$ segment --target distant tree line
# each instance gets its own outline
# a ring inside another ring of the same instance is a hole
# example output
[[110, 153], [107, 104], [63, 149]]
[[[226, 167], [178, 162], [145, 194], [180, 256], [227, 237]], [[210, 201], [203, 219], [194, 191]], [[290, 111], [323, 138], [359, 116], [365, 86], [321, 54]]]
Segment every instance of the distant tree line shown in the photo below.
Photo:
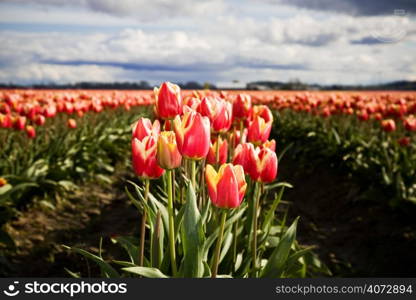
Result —
[[[416, 81], [397, 81], [383, 84], [365, 85], [329, 85], [307, 84], [295, 79], [288, 82], [270, 81], [258, 81], [247, 83], [245, 89], [250, 90], [412, 90], [416, 90]], [[153, 89], [153, 86], [146, 81], [140, 81], [138, 82], [114, 82], [110, 83], [92, 82], [82, 82], [70, 84], [65, 84], [47, 83], [28, 85], [23, 85], [11, 83], [0, 83], [0, 88], [5, 88], [14, 89], [19, 88], [42, 89], [106, 89], [111, 90], [115, 89], [120, 90], [148, 90]], [[206, 82], [202, 84], [193, 80], [185, 83], [177, 83], [181, 88], [186, 90], [209, 89], [214, 90], [218, 89], [214, 84]], [[234, 87], [223, 87], [220, 89], [237, 89]]]

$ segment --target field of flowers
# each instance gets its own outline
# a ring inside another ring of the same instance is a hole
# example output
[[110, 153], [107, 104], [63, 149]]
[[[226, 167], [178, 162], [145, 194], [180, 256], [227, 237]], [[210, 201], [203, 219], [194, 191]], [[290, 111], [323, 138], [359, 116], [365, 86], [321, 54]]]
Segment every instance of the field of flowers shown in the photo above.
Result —
[[[296, 239], [303, 216], [289, 213], [290, 201], [285, 200], [285, 190], [302, 190], [303, 184], [291, 185], [290, 176], [279, 177], [280, 170], [285, 174], [309, 168], [311, 164], [321, 163], [337, 170], [365, 187], [365, 193], [353, 201], [379, 201], [384, 208], [394, 211], [413, 209], [416, 199], [416, 92], [294, 92], [272, 91], [181, 91], [177, 85], [164, 83], [153, 91], [4, 90], [0, 92], [0, 257], [0, 272], [5, 275], [28, 276], [18, 264], [23, 264], [19, 256], [30, 245], [31, 258], [41, 255], [47, 256], [52, 266], [56, 260], [47, 245], [47, 255], [36, 250], [54, 228], [40, 230], [36, 235], [21, 235], [23, 231], [35, 228], [38, 221], [29, 217], [34, 212], [45, 212], [43, 219], [52, 219], [63, 210], [71, 210], [69, 223], [92, 208], [90, 202], [101, 201], [91, 197], [95, 188], [105, 190], [105, 199], [121, 199], [136, 216], [127, 231], [96, 232], [98, 247], [83, 247], [82, 237], [55, 242], [61, 253], [61, 269], [68, 276], [141, 277], [302, 277], [329, 276], [333, 274], [317, 253], [313, 240], [306, 245]], [[383, 195], [382, 200], [371, 195], [374, 190]], [[111, 222], [123, 222], [123, 216], [119, 216]], [[105, 208], [98, 206], [97, 216]], [[306, 185], [310, 178], [300, 178]], [[295, 201], [308, 202], [307, 197]]]

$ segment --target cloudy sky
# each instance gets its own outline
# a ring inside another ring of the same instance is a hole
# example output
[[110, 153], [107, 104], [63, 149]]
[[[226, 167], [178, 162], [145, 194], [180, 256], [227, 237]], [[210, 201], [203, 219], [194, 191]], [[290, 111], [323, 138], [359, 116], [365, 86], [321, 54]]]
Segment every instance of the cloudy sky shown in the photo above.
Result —
[[175, 82], [195, 81], [216, 83], [220, 86], [232, 86], [232, 81], [239, 81], [238, 85], [257, 80], [289, 81], [296, 78], [309, 83], [334, 84], [378, 83], [396, 80], [416, 80], [416, 0], [183, 0], [179, 1], [165, 0], [146, 1], [142, 0], [0, 0], [0, 81], [26, 84], [51, 82], [62, 83], [85, 81], [105, 82], [146, 80], [152, 84], [167, 80]]

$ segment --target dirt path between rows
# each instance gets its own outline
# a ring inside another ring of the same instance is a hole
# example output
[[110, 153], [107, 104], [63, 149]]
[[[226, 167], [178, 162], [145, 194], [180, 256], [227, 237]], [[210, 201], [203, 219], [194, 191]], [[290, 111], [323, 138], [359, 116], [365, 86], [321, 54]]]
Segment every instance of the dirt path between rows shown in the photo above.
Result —
[[278, 179], [288, 181], [294, 185], [294, 189], [289, 190], [284, 197], [292, 203], [290, 216], [301, 216], [298, 237], [302, 244], [318, 245], [317, 253], [332, 271], [335, 276], [388, 277], [416, 277], [416, 261], [413, 257], [416, 250], [416, 205], [409, 203], [398, 209], [391, 209], [387, 204], [388, 200], [381, 190], [369, 190], [365, 183], [357, 182], [327, 165], [320, 165], [303, 167], [298, 162], [286, 156], [282, 162], [282, 168]]

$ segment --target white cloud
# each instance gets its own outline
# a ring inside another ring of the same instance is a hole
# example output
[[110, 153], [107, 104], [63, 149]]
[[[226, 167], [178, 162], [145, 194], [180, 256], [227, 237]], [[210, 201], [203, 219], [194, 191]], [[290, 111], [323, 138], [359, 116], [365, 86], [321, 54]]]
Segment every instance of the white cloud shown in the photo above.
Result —
[[[310, 82], [337, 83], [361, 83], [408, 78], [416, 69], [414, 55], [416, 36], [410, 29], [415, 27], [416, 20], [408, 18], [400, 18], [400, 28], [407, 30], [408, 34], [401, 42], [389, 44], [380, 43], [372, 37], [387, 24], [395, 24], [393, 17], [354, 17], [346, 15], [316, 14], [299, 11], [285, 17], [278, 18], [268, 14], [267, 7], [256, 6], [256, 16], [247, 15], [250, 2], [243, 2], [240, 12], [245, 11], [244, 16], [223, 9], [233, 3], [214, 0], [198, 1], [185, 0], [172, 7], [172, 1], [159, 0], [143, 6], [143, 1], [109, 1], [76, 0], [77, 5], [85, 9], [81, 18], [76, 20], [86, 25], [106, 25], [104, 21], [100, 23], [99, 16], [110, 14], [114, 30], [95, 32], [60, 32], [52, 27], [49, 32], [0, 31], [0, 81], [54, 81], [59, 82], [82, 81], [145, 80], [156, 82], [163, 80], [182, 81], [196, 80], [201, 81], [229, 82], [235, 79], [245, 82], [256, 80], [286, 80], [297, 78]], [[57, 6], [64, 5], [60, 12], [63, 22], [70, 24], [70, 17], [75, 16], [73, 11], [62, 2], [50, 0], [39, 0], [34, 2], [57, 11]], [[33, 8], [36, 17], [30, 18], [31, 9], [18, 18], [41, 22], [42, 17], [47, 19], [38, 8]], [[142, 15], [153, 16], [154, 20], [147, 27], [134, 18], [142, 18]], [[2, 10], [0, 17], [10, 15]], [[58, 23], [56, 18], [45, 22]], [[127, 19], [117, 15], [129, 15]], [[18, 9], [12, 5], [9, 9]]]

